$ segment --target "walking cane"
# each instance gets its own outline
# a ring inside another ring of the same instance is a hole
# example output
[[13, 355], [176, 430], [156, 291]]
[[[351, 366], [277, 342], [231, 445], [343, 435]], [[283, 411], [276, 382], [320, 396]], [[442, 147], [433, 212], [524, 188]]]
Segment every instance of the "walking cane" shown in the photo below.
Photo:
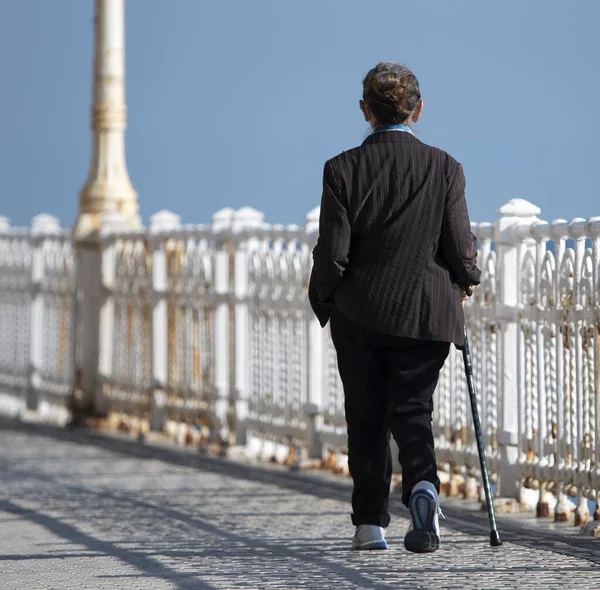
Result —
[[463, 356], [466, 378], [468, 386], [474, 426], [480, 462], [482, 478], [486, 499], [488, 516], [490, 524], [490, 545], [494, 547], [501, 546], [502, 544], [497, 527], [493, 502], [490, 485], [489, 475], [478, 409], [475, 389], [473, 377], [473, 372], [471, 356], [466, 325], [465, 326], [465, 341], [463, 351]]

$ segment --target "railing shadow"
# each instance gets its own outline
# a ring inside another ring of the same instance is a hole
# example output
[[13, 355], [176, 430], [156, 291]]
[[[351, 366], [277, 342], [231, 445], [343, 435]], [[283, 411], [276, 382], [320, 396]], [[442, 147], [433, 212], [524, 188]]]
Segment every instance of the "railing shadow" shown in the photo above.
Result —
[[[188, 512], [182, 507], [164, 506], [164, 494], [157, 501], [141, 499], [136, 492], [97, 490], [61, 477], [60, 471], [55, 475], [33, 470], [27, 463], [21, 466], [0, 459], [3, 475], [19, 487], [18, 500], [0, 499], [0, 510], [42, 527], [70, 543], [63, 553], [54, 551], [50, 554], [56, 559], [66, 555], [88, 556], [92, 554], [114, 557], [140, 571], [139, 578], [158, 578], [168, 582], [178, 589], [215, 587], [198, 579], [208, 573], [213, 581], [222, 576], [238, 576], [243, 580], [256, 569], [275, 568], [289, 576], [289, 587], [294, 587], [293, 563], [303, 571], [320, 571], [325, 576], [342, 581], [355, 587], [382, 590], [388, 586], [370, 578], [368, 574], [349, 567], [347, 559], [331, 559], [331, 552], [349, 554], [346, 539], [343, 543], [338, 539], [321, 540], [318, 547], [309, 539], [294, 535], [281, 539], [228, 530], [211, 522], [211, 514], [198, 514], [198, 509]], [[0, 427], [67, 442], [95, 446], [123, 455], [182, 464], [171, 459], [163, 452], [158, 457], [135, 452], [135, 446], [127, 452], [127, 446], [119, 450], [121, 441], [106, 439], [83, 432], [70, 432], [44, 427], [3, 423]], [[57, 463], [70, 460], [68, 456], [44, 456], [45, 461], [54, 461], [63, 472], [64, 466]], [[227, 571], [210, 563], [226, 556], [228, 566]], [[223, 464], [217, 472], [230, 478], [244, 473], [230, 474]], [[244, 503], [244, 492], [237, 492], [237, 501]], [[102, 539], [85, 531], [92, 527]], [[70, 544], [81, 546], [83, 550], [78, 554]], [[177, 562], [177, 570], [169, 568], [170, 561]], [[4, 559], [16, 560], [17, 556], [10, 555]], [[201, 464], [209, 465], [212, 461], [204, 459]], [[37, 559], [37, 554], [22, 558]], [[23, 504], [37, 509], [22, 508]], [[181, 572], [182, 567], [193, 572]], [[132, 576], [127, 573], [117, 578]]]
[[[113, 543], [101, 540], [83, 532], [79, 529], [61, 520], [36, 511], [24, 509], [9, 500], [0, 500], [0, 509], [44, 528], [55, 535], [74, 544], [85, 546], [89, 552], [76, 552], [60, 553], [59, 556], [62, 560], [68, 556], [79, 557], [87, 557], [99, 554], [116, 558], [142, 571], [137, 577], [159, 578], [173, 584], [176, 589], [186, 590], [197, 588], [201, 590], [212, 588], [199, 580], [195, 574], [187, 574], [171, 570], [155, 560], [148, 557], [139, 551], [133, 551], [119, 547]], [[33, 555], [21, 556], [21, 560], [48, 558], [57, 558], [56, 554], [45, 555]], [[0, 561], [17, 559], [14, 555], [0, 556]], [[194, 583], [187, 584], [185, 579], [190, 579]], [[74, 505], [74, 510], [80, 507]]]
[[[159, 461], [241, 480], [274, 485], [284, 489], [324, 499], [330, 499], [348, 502], [350, 494], [350, 481], [327, 475], [307, 473], [294, 473], [277, 466], [242, 463], [220, 458], [208, 457], [185, 448], [142, 444], [132, 440], [87, 430], [69, 430], [46, 425], [31, 424], [0, 418], [0, 429], [12, 430], [66, 442], [92, 446], [118, 454], [143, 460]], [[600, 563], [600, 549], [593, 539], [576, 537], [567, 535], [558, 536], [555, 531], [527, 528], [517, 522], [500, 518], [500, 527], [504, 541], [534, 549], [543, 549]], [[219, 535], [229, 542], [264, 549], [266, 544], [249, 537], [242, 537], [219, 529], [203, 518], [190, 515], [175, 509], [140, 500], [133, 494], [102, 492], [102, 498], [117, 502], [125, 502], [136, 509], [150, 510], [182, 523], [189, 523], [211, 535]], [[485, 513], [470, 512], [454, 507], [444, 507], [446, 519], [443, 524], [451, 529], [478, 537], [484, 545], [488, 543], [489, 531]], [[307, 555], [305, 550], [300, 554], [281, 545], [275, 553], [287, 558], [303, 559], [330, 568], [332, 564], [319, 559], [317, 551], [313, 556]], [[364, 579], [356, 577], [356, 572], [338, 565], [335, 574], [364, 584]], [[395, 514], [408, 515], [398, 495], [392, 495], [390, 511]], [[80, 488], [78, 492], [93, 493], [87, 488]], [[33, 474], [37, 478], [44, 478], [43, 474]]]

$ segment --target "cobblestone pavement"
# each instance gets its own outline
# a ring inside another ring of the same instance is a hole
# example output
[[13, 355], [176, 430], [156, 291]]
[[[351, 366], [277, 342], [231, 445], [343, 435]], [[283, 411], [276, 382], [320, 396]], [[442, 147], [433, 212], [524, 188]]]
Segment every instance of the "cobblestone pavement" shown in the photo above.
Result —
[[348, 486], [280, 469], [211, 459], [187, 452], [144, 446], [92, 434], [2, 425], [0, 468], [0, 590], [135, 589], [305, 589], [452, 589], [557, 588], [600, 589], [600, 547], [594, 539], [586, 539], [586, 547], [542, 536], [523, 539], [523, 533], [509, 532], [503, 548], [491, 549], [484, 530], [476, 519], [454, 515], [445, 528], [440, 551], [432, 555], [412, 555], [403, 550], [402, 537], [407, 525], [406, 513], [398, 509], [388, 532], [391, 549], [385, 552], [353, 552], [348, 549], [352, 528], [349, 521]]

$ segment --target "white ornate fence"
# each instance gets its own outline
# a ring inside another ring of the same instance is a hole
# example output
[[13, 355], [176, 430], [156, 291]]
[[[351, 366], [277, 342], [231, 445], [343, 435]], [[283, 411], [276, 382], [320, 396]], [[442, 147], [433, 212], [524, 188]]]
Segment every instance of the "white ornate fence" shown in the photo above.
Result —
[[[304, 227], [267, 225], [259, 212], [245, 208], [218, 212], [209, 226], [182, 226], [176, 215], [164, 211], [152, 217], [149, 229], [124, 234], [115, 218], [107, 219], [98, 239], [100, 255], [101, 296], [85, 298], [77, 313], [96, 313], [99, 318], [98, 357], [93, 376], [94, 392], [83, 392], [105, 411], [134, 416], [161, 430], [170, 420], [189, 425], [205, 440], [245, 443], [250, 438], [301, 449], [318, 458], [327, 448], [341, 450], [345, 444], [343, 394], [328, 330], [322, 330], [310, 310], [306, 295], [313, 247], [318, 233], [318, 209], [308, 214]], [[587, 517], [586, 498], [595, 498], [600, 485], [599, 455], [600, 337], [600, 219], [542, 222], [537, 207], [515, 199], [500, 209], [498, 222], [473, 226], [479, 240], [483, 282], [467, 305], [467, 318], [489, 463], [503, 495], [516, 497], [524, 488], [539, 488], [539, 511], [543, 514], [553, 496], [559, 497], [556, 513], [560, 519], [568, 512], [567, 496], [577, 497], [579, 522]], [[10, 229], [4, 220], [0, 225], [0, 392], [32, 407], [61, 407], [74, 389], [75, 323], [73, 319], [74, 267], [71, 240], [52, 217], [38, 216], [30, 229]], [[436, 394], [434, 424], [441, 468], [465, 476], [467, 496], [478, 462], [461, 356], [453, 351], [443, 371]]]
[[65, 418], [67, 401], [73, 389], [73, 355], [74, 325], [72, 316], [73, 304], [74, 268], [73, 251], [69, 232], [60, 229], [57, 220], [47, 215], [41, 215], [33, 219], [31, 228], [10, 228], [5, 218], [0, 218], [0, 394], [4, 406], [18, 412], [28, 407], [37, 409], [46, 417], [60, 420]]

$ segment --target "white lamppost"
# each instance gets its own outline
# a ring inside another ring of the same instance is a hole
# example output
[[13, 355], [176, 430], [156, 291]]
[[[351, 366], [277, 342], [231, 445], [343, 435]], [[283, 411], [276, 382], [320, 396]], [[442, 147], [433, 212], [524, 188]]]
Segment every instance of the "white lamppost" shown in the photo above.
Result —
[[126, 124], [124, 49], [125, 45], [124, 0], [95, 0], [95, 26], [93, 100], [91, 115], [92, 145], [91, 163], [88, 178], [80, 193], [78, 216], [74, 234], [76, 249], [76, 293], [74, 351], [75, 376], [71, 409], [74, 423], [79, 423], [92, 413], [103, 413], [102, 392], [98, 379], [101, 311], [107, 305], [103, 295], [104, 281], [100, 230], [133, 229], [140, 227], [136, 193], [131, 184], [126, 167], [124, 135]]

